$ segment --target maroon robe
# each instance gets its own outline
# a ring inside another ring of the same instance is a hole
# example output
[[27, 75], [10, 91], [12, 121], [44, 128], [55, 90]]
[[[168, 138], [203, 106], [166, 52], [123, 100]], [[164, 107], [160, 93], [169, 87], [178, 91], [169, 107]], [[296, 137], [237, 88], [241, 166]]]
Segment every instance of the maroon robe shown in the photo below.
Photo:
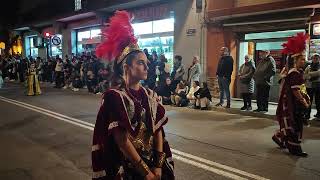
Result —
[[[93, 179], [105, 180], [108, 179], [120, 179], [125, 178], [124, 176], [131, 172], [126, 172], [127, 163], [126, 159], [115, 142], [113, 136], [113, 132], [118, 128], [125, 129], [131, 137], [135, 137], [139, 136], [139, 130], [141, 126], [141, 122], [144, 122], [146, 129], [145, 133], [155, 134], [158, 131], [162, 131], [164, 135], [163, 126], [167, 123], [168, 119], [165, 115], [165, 109], [158, 101], [158, 96], [152, 91], [142, 87], [137, 91], [124, 89], [120, 90], [112, 89], [107, 91], [104, 95], [97, 118], [94, 130], [92, 152], [92, 157]], [[174, 179], [172, 156], [168, 142], [166, 141], [164, 136], [164, 141], [163, 149], [166, 154], [166, 160], [162, 168], [163, 179]]]
[[279, 131], [273, 136], [273, 140], [282, 148], [286, 148], [293, 154], [303, 152], [300, 145], [302, 136], [303, 126], [303, 120], [306, 108], [305, 109], [299, 100], [294, 96], [292, 90], [297, 89], [303, 94], [305, 86], [304, 84], [303, 73], [294, 68], [289, 71], [287, 76], [284, 78], [282, 80], [280, 88], [280, 96], [279, 100], [276, 114], [280, 127]]

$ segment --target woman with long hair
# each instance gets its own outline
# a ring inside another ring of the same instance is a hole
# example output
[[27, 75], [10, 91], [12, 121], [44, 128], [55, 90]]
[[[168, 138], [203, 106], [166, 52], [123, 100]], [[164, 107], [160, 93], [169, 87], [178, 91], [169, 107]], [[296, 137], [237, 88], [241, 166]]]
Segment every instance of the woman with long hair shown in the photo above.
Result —
[[166, 116], [164, 107], [160, 104], [156, 93], [149, 89], [144, 88], [140, 83], [141, 80], [146, 80], [148, 68], [147, 64], [148, 60], [146, 56], [137, 44], [137, 40], [133, 33], [133, 29], [130, 23], [131, 17], [126, 11], [117, 11], [110, 21], [109, 25], [103, 32], [104, 40], [98, 47], [96, 52], [98, 57], [103, 58], [114, 62], [114, 74], [112, 82], [112, 88], [105, 92], [97, 118], [94, 130], [92, 152], [92, 157], [93, 179], [113, 179], [146, 180], [164, 179], [169, 180], [174, 179], [172, 157], [169, 145], [165, 138], [163, 127], [169, 120]]

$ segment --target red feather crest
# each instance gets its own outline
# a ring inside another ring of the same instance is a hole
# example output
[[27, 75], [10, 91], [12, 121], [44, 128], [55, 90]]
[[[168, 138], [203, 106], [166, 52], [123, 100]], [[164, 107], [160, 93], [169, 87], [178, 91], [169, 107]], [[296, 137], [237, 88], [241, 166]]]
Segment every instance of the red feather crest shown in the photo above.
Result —
[[134, 31], [132, 26], [131, 23], [132, 18], [130, 14], [126, 11], [116, 11], [115, 15], [114, 16], [110, 18], [110, 22], [108, 27], [107, 27], [102, 31], [103, 41], [98, 45], [96, 49], [96, 53], [97, 57], [101, 58], [105, 58], [109, 61], [112, 61], [116, 59], [128, 45], [137, 43], [137, 39], [134, 35]]
[[298, 35], [288, 38], [287, 42], [281, 45], [285, 48], [282, 51], [283, 54], [289, 54], [291, 55], [301, 53], [305, 50], [306, 46], [306, 40], [308, 39], [309, 35], [302, 32], [299, 33], [296, 34]]

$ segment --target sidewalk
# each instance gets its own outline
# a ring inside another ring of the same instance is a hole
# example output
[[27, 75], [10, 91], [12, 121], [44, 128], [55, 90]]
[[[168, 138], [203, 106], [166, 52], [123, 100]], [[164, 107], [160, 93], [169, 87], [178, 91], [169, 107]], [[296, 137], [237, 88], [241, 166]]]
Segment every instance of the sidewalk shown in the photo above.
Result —
[[[259, 117], [259, 118], [276, 119], [276, 115], [277, 103], [271, 102], [269, 102], [269, 106], [268, 110], [270, 110], [266, 113], [257, 113], [252, 111], [258, 108], [255, 100], [252, 101], [252, 106], [253, 110], [251, 111], [243, 111], [239, 109], [243, 106], [243, 102], [242, 99], [236, 98], [232, 98], [231, 101], [231, 108], [227, 109], [223, 107], [215, 107], [215, 106], [219, 101], [219, 99], [213, 97], [213, 101], [210, 106], [210, 110], [214, 111], [225, 112], [233, 114], [239, 114], [248, 116]], [[61, 91], [65, 91], [69, 92], [78, 93], [89, 94], [87, 89], [86, 89], [81, 88], [79, 92], [74, 92], [70, 89], [61, 89]], [[53, 88], [53, 85], [49, 83], [40, 83], [41, 87], [45, 89], [48, 88]], [[316, 111], [313, 107], [311, 114], [311, 121], [316, 113]], [[22, 84], [18, 82], [7, 82], [7, 84], [18, 84]], [[101, 95], [98, 95], [93, 94], [91, 95], [99, 96]], [[226, 101], [224, 105], [225, 107], [226, 103]]]
[[[276, 115], [277, 103], [271, 102], [269, 102], [268, 112], [266, 113], [257, 113], [252, 111], [258, 108], [255, 100], [252, 101], [252, 106], [253, 110], [251, 111], [243, 111], [239, 109], [242, 107], [243, 107], [243, 103], [242, 99], [234, 98], [232, 98], [231, 103], [231, 108], [229, 109], [227, 109], [223, 107], [215, 107], [215, 104], [219, 102], [219, 99], [214, 98], [212, 103], [211, 104], [211, 110], [223, 112], [227, 112], [233, 114], [239, 114], [249, 116], [259, 117], [261, 118], [276, 119]], [[316, 113], [316, 109], [312, 109], [311, 115], [311, 119], [313, 119], [313, 117]], [[224, 107], [226, 104], [225, 102]]]

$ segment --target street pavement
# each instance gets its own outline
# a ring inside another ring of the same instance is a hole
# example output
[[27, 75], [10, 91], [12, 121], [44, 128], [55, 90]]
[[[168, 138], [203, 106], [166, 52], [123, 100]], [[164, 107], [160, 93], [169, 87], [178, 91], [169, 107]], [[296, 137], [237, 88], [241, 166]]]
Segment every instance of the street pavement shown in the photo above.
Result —
[[[188, 108], [181, 108], [166, 106], [167, 114], [170, 120], [165, 128], [166, 136], [172, 148], [175, 165], [175, 171], [176, 179], [181, 180], [234, 179], [273, 179], [280, 180], [287, 179], [320, 180], [320, 157], [319, 153], [320, 141], [320, 123], [314, 121], [311, 127], [306, 127], [304, 133], [303, 149], [309, 153], [309, 158], [302, 158], [291, 156], [285, 151], [279, 149], [271, 140], [272, 135], [278, 127], [276, 122], [272, 119], [227, 112], [215, 109], [211, 111], [201, 111]], [[83, 90], [75, 93], [70, 90], [54, 89], [47, 86], [43, 89], [43, 95], [32, 97], [25, 96], [23, 86], [19, 84], [10, 83], [0, 90], [0, 140], [1, 144], [0, 153], [0, 180], [46, 180], [65, 179], [86, 180], [91, 178], [91, 162], [90, 158], [91, 150], [92, 131], [102, 95], [92, 95]]]

